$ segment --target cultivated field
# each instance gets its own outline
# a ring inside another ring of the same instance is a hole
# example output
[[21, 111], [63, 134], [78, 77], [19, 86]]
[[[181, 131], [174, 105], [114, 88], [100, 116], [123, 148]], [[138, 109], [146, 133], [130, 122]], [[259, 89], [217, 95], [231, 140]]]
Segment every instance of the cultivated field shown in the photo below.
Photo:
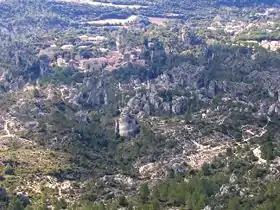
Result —
[[56, 0], [59, 2], [67, 2], [81, 4], [88, 4], [94, 6], [104, 6], [117, 7], [122, 8], [137, 9], [146, 7], [148, 6], [138, 5], [129, 5], [119, 4], [105, 3], [96, 1], [86, 0]]
[[174, 20], [176, 19], [169, 18], [155, 17], [148, 17], [149, 21], [153, 24], [160, 25], [164, 25], [168, 23], [170, 21]]
[[107, 19], [92, 21], [88, 21], [89, 24], [98, 25], [104, 25], [108, 24], [113, 25], [124, 25], [128, 23], [130, 23], [136, 20], [137, 20], [138, 16], [133, 15], [128, 18], [124, 19], [114, 18], [116, 19]]

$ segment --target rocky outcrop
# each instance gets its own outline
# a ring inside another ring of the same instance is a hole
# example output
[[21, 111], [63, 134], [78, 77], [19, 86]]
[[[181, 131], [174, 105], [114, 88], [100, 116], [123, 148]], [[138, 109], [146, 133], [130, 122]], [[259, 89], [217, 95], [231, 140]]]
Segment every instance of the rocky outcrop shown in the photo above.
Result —
[[140, 178], [143, 179], [150, 178], [148, 179], [153, 179], [159, 177], [159, 172], [162, 171], [163, 167], [162, 169], [163, 165], [160, 163], [149, 163], [144, 165], [143, 165], [139, 167], [138, 171], [139, 171]]
[[215, 96], [217, 92], [217, 87], [216, 82], [212, 80], [211, 82], [210, 80], [208, 87], [208, 91], [207, 92], [209, 97], [211, 97], [211, 98]]
[[139, 134], [139, 129], [140, 127], [137, 121], [132, 117], [128, 115], [123, 115], [118, 119], [116, 120], [115, 125], [115, 131], [119, 136], [128, 137], [134, 137], [138, 132]]
[[229, 181], [232, 185], [233, 184], [237, 182], [238, 178], [234, 173], [232, 174], [231, 175]]
[[115, 186], [117, 183], [117, 185], [121, 185], [123, 190], [130, 190], [136, 187], [135, 182], [132, 178], [121, 174], [117, 174], [115, 175], [106, 175], [101, 178], [100, 181], [107, 186]]
[[111, 84], [105, 81], [93, 78], [93, 79], [88, 78], [83, 81], [83, 91], [79, 93], [78, 99], [79, 103], [79, 104], [84, 105], [95, 108], [108, 105], [114, 99], [114, 95], [112, 89]]
[[172, 112], [175, 114], [182, 114], [184, 112], [186, 104], [186, 100], [185, 97], [182, 96], [172, 101]]

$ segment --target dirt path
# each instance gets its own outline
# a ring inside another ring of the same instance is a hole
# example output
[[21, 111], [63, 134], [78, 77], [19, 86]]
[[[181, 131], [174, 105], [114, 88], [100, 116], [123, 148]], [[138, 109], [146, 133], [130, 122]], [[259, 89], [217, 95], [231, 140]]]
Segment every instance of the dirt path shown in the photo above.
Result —
[[1, 138], [6, 137], [12, 137], [12, 136], [9, 129], [8, 128], [8, 121], [6, 120], [5, 119], [4, 130], [6, 133], [6, 135], [2, 136], [1, 137]]
[[203, 150], [211, 148], [210, 147], [210, 145], [205, 146], [193, 140], [191, 140], [194, 145], [199, 149], [197, 150]]
[[[11, 123], [10, 121], [6, 120], [5, 119], [4, 130], [6, 134], [7, 135], [0, 136], [0, 140], [3, 140], [0, 142], [0, 146], [2, 143], [2, 146], [5, 145], [10, 142], [9, 138], [12, 138], [23, 145], [32, 145], [36, 144], [32, 141], [24, 138], [22, 138], [14, 134], [11, 134], [11, 132], [9, 128], [9, 123]], [[1, 149], [1, 145], [0, 147]]]
[[[11, 136], [10, 130], [8, 128], [8, 121], [5, 121], [4, 127], [4, 131], [8, 134], [5, 136], [9, 136], [7, 137]], [[3, 137], [3, 136], [2, 135], [2, 137]]]

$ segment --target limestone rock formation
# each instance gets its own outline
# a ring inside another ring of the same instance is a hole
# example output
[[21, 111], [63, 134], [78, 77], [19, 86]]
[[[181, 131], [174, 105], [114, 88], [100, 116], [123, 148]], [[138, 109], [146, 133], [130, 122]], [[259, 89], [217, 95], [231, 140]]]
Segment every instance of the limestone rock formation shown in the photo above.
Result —
[[128, 115], [123, 115], [118, 119], [116, 121], [115, 126], [115, 130], [118, 135], [125, 137], [134, 137], [139, 131], [140, 126], [139, 125], [137, 121], [132, 117]]
[[182, 114], [184, 110], [185, 106], [185, 101], [186, 103], [185, 97], [181, 96], [183, 97], [180, 97], [172, 101], [172, 112], [175, 114]]

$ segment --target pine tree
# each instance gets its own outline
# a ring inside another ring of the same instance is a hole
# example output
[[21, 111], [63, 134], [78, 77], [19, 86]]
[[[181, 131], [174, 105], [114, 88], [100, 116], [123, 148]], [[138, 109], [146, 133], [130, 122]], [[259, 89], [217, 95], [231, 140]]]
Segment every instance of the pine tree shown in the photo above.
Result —
[[147, 183], [144, 183], [144, 184], [140, 186], [140, 188], [139, 192], [140, 198], [142, 202], [142, 203], [146, 203], [149, 199], [150, 192], [149, 187]]

